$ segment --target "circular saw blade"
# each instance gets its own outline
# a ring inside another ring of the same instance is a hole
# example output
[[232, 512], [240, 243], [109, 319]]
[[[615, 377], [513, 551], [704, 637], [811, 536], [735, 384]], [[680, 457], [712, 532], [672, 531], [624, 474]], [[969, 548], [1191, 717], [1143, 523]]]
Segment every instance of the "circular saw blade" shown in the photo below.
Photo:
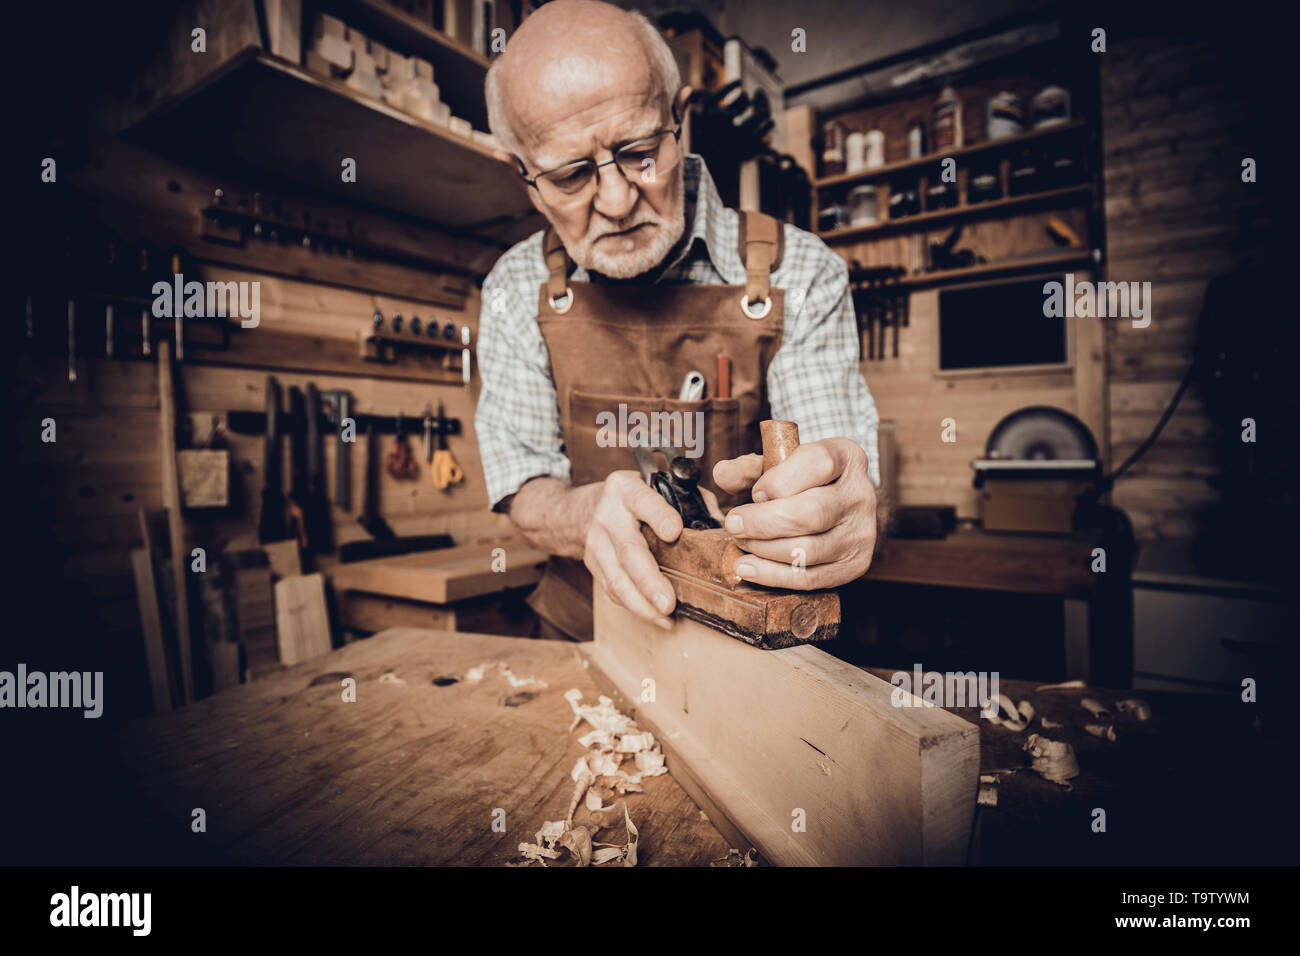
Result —
[[1074, 416], [1062, 410], [1048, 406], [1036, 406], [1019, 410], [1004, 418], [993, 430], [986, 445], [985, 457], [992, 459], [1041, 460], [1082, 460], [1096, 459], [1098, 455], [1097, 445], [1087, 426]]

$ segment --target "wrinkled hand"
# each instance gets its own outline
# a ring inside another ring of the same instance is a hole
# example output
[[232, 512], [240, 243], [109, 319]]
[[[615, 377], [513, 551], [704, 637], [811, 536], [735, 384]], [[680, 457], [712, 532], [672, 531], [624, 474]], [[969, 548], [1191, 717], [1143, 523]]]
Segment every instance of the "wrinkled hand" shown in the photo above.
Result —
[[672, 626], [667, 617], [675, 607], [675, 596], [672, 587], [659, 569], [640, 528], [642, 521], [667, 543], [676, 540], [684, 527], [680, 515], [634, 471], [616, 471], [606, 477], [586, 534], [583, 559], [595, 582], [614, 601], [633, 613], [666, 629]]
[[752, 454], [717, 463], [713, 478], [722, 489], [735, 495], [752, 486], [754, 503], [736, 507], [728, 514], [724, 527], [750, 555], [737, 562], [736, 571], [746, 581], [770, 587], [803, 590], [837, 587], [862, 576], [870, 565], [876, 539], [876, 493], [868, 473], [867, 453], [855, 442], [841, 437], [801, 445], [783, 462], [763, 475], [761, 455]]

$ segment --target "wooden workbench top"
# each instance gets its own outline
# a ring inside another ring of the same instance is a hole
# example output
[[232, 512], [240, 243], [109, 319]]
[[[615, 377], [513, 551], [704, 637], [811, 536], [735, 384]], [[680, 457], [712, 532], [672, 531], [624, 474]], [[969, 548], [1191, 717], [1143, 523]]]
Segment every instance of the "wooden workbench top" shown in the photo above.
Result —
[[[134, 721], [117, 734], [114, 761], [129, 789], [123, 804], [144, 862], [322, 865], [500, 865], [516, 857], [519, 842], [531, 842], [543, 821], [564, 818], [574, 789], [568, 772], [583, 753], [564, 692], [577, 687], [591, 703], [598, 693], [571, 643], [402, 628], [390, 630], [288, 669], [276, 677], [230, 689], [174, 713]], [[629, 813], [641, 833], [638, 854], [642, 865], [702, 865], [727, 856], [729, 846], [670, 775], [646, 779], [644, 793], [627, 795]], [[465, 674], [479, 664], [500, 661], [518, 677], [546, 681], [545, 689], [514, 688], [497, 669], [475, 684]], [[191, 833], [193, 808], [206, 811], [206, 834]], [[356, 680], [356, 702], [342, 701], [343, 678]], [[493, 810], [505, 810], [506, 832], [493, 832]], [[433, 681], [443, 677], [459, 678], [441, 687]]]

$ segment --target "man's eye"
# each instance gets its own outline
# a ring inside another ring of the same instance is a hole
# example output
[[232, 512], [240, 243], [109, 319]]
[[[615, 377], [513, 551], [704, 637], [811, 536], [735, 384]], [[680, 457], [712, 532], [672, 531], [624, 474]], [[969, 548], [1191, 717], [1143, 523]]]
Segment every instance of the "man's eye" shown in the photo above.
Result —
[[588, 170], [586, 166], [579, 166], [569, 169], [556, 171], [548, 176], [551, 182], [559, 188], [579, 186], [587, 177]]

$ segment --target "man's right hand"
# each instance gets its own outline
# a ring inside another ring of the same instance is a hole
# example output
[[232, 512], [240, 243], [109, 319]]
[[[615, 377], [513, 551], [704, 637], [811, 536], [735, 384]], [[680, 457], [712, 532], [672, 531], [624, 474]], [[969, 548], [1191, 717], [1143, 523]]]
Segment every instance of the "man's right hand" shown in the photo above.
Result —
[[614, 471], [605, 480], [586, 534], [583, 559], [595, 582], [614, 601], [633, 613], [666, 629], [672, 628], [668, 618], [675, 606], [675, 595], [669, 582], [661, 572], [642, 534], [640, 525], [643, 521], [665, 542], [675, 541], [683, 529], [681, 517], [636, 471]]

